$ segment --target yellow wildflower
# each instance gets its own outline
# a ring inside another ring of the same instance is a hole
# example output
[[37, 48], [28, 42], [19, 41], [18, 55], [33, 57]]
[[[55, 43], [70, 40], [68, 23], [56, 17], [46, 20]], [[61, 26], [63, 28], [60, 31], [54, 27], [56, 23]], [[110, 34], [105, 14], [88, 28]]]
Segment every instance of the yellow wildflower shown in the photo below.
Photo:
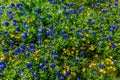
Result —
[[94, 50], [95, 50], [93, 46], [92, 46], [88, 48], [90, 49], [89, 50], [93, 51]]
[[85, 72], [86, 70], [86, 68], [84, 66], [82, 69], [82, 72]]
[[78, 75], [74, 72], [71, 72], [71, 74], [74, 78], [75, 77]]
[[62, 74], [65, 76], [66, 75], [66, 71], [64, 70], [63, 69]]
[[107, 72], [103, 69], [99, 69], [99, 72], [105, 74]]
[[35, 57], [34, 60], [37, 61], [38, 59], [39, 58]]

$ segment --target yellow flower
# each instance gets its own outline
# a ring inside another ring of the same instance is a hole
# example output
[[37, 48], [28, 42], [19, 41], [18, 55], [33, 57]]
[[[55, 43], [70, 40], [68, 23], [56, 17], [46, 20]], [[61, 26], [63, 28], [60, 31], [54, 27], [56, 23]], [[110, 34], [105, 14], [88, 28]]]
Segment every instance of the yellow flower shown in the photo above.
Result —
[[104, 62], [101, 62], [101, 64], [104, 64]]
[[37, 61], [38, 59], [39, 58], [35, 57], [34, 60]]
[[0, 0], [0, 3], [2, 3], [2, 0]]
[[111, 60], [110, 64], [114, 64], [113, 60], [112, 62]]
[[74, 72], [71, 72], [71, 74], [74, 78], [75, 77], [78, 75]]
[[37, 54], [42, 50], [37, 50], [33, 53]]
[[115, 71], [116, 71], [116, 67], [113, 67], [112, 70]]
[[110, 56], [108, 57], [111, 59], [114, 57]]
[[66, 29], [68, 29], [68, 26], [65, 26]]
[[98, 65], [96, 63], [92, 63], [88, 66], [91, 68], [92, 67], [96, 67]]
[[66, 71], [64, 70], [63, 69], [62, 74], [65, 76], [66, 75]]
[[88, 48], [90, 49], [89, 50], [93, 51], [94, 50], [95, 50], [93, 46], [92, 46]]
[[106, 49], [107, 50], [111, 47], [109, 46], [107, 46]]
[[64, 69], [69, 70], [69, 66], [64, 66]]
[[87, 39], [83, 38], [82, 37], [82, 41], [85, 41]]
[[90, 41], [86, 42], [89, 44], [90, 44]]
[[67, 80], [70, 80], [70, 77], [67, 77]]
[[103, 69], [99, 69], [99, 72], [105, 74], [107, 72]]
[[10, 34], [10, 36], [12, 39], [15, 35], [14, 34]]
[[70, 18], [73, 18], [73, 16], [70, 16]]
[[86, 70], [86, 68], [84, 66], [82, 69], [82, 72], [85, 72]]
[[94, 58], [95, 56], [97, 59], [98, 55], [99, 54], [95, 54]]

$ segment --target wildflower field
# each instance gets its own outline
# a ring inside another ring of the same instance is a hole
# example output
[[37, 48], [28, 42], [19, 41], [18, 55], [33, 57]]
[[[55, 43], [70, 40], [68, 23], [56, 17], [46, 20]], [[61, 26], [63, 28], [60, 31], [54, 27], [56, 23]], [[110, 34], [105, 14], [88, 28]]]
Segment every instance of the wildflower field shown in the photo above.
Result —
[[119, 0], [0, 0], [0, 80], [120, 80], [120, 4]]

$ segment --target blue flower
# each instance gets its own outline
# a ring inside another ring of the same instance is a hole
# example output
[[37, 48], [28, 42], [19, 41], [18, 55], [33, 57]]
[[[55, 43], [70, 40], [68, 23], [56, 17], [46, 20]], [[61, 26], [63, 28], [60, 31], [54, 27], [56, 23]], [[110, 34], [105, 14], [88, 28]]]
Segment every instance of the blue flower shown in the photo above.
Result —
[[41, 50], [40, 54], [44, 54], [43, 50], [42, 52]]
[[70, 75], [70, 71], [68, 69], [66, 72], [66, 76], [69, 76]]
[[81, 32], [82, 30], [82, 28], [80, 28], [79, 27], [78, 32]]
[[115, 19], [115, 23], [118, 24], [119, 22], [118, 18], [116, 21]]
[[32, 76], [34, 78], [35, 78], [39, 75], [37, 73], [33, 73]]
[[58, 59], [58, 55], [54, 55], [54, 60], [57, 60]]
[[53, 34], [52, 36], [54, 40], [55, 39], [57, 38], [57, 34]]
[[108, 40], [112, 40], [113, 38], [113, 36], [109, 36], [108, 39]]
[[2, 15], [2, 10], [0, 10], [0, 15]]
[[99, 68], [104, 68], [104, 66], [105, 65], [101, 64], [100, 63]]
[[117, 60], [113, 60], [114, 64], [117, 64]]
[[112, 47], [113, 49], [117, 47], [117, 44], [113, 43], [115, 44], [112, 44]]
[[18, 73], [23, 73], [24, 71], [24, 69], [22, 68], [18, 70]]
[[95, 35], [96, 35], [96, 31], [93, 31], [92, 34]]
[[82, 6], [81, 8], [80, 6], [79, 12], [82, 12], [84, 10], [84, 6]]
[[101, 11], [105, 14], [106, 12], [107, 14], [107, 10], [106, 10]]
[[27, 62], [26, 66], [28, 67], [26, 68], [31, 68], [32, 66], [31, 62]]
[[89, 32], [89, 28], [85, 28], [87, 29], [83, 30], [87, 33]]
[[20, 27], [18, 26], [16, 26], [15, 30], [18, 31], [20, 31]]
[[54, 63], [50, 63], [50, 68], [54, 68], [55, 66], [55, 64]]
[[41, 62], [38, 67], [38, 69], [43, 69], [44, 66]]
[[101, 29], [104, 27], [102, 26], [98, 27]]
[[56, 55], [56, 51], [54, 50], [52, 50], [52, 55]]
[[52, 32], [50, 29], [49, 31], [47, 31], [46, 35], [49, 36], [53, 33]]
[[58, 70], [60, 69], [56, 70], [56, 75], [59, 76], [60, 76], [60, 70]]
[[66, 33], [62, 35], [62, 39], [66, 39], [68, 36]]
[[90, 9], [93, 9], [94, 7], [93, 3], [90, 7]]
[[108, 36], [106, 34], [102, 34], [103, 38], [104, 37]]
[[44, 64], [48, 63], [48, 61], [49, 60], [45, 59], [43, 61]]
[[79, 37], [82, 38], [84, 37], [84, 34], [80, 34]]
[[37, 39], [41, 39], [41, 34], [38, 34], [37, 37]]
[[115, 26], [111, 26], [110, 29], [110, 31], [114, 31], [115, 30]]
[[0, 77], [4, 76], [2, 75], [4, 74], [0, 73]]
[[47, 0], [51, 3], [53, 1], [51, 0]]
[[100, 18], [100, 21], [103, 21], [104, 19], [105, 18]]
[[25, 33], [24, 31], [21, 36], [22, 36], [22, 39], [25, 39], [27, 35], [26, 31]]
[[19, 53], [19, 48], [16, 48], [14, 51], [14, 55], [18, 55]]
[[83, 52], [82, 50], [80, 53], [81, 56], [84, 56], [85, 54], [84, 50]]
[[48, 18], [51, 18], [52, 17], [49, 13], [48, 16]]
[[40, 14], [41, 13], [41, 9], [39, 8], [37, 8], [37, 13]]
[[14, 45], [14, 41], [12, 40], [10, 40], [10, 46]]
[[16, 6], [19, 8], [21, 5], [21, 3], [17, 3]]
[[25, 57], [29, 57], [30, 55], [31, 54], [27, 53], [26, 52]]
[[39, 41], [38, 40], [37, 44], [40, 45], [43, 43]]
[[9, 26], [9, 22], [5, 22], [4, 25], [8, 27]]
[[14, 3], [11, 3], [11, 8], [12, 8], [16, 5]]
[[77, 58], [75, 58], [74, 61], [76, 63], [80, 60]]
[[6, 68], [6, 64], [5, 63], [0, 61], [0, 70], [4, 70]]
[[64, 77], [60, 77], [59, 80], [65, 80], [65, 78]]

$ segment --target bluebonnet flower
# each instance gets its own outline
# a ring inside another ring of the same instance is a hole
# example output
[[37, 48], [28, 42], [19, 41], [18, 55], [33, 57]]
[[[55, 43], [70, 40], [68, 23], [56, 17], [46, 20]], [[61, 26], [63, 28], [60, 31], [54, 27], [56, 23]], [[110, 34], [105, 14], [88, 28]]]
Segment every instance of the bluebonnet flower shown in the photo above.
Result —
[[12, 40], [10, 40], [10, 46], [14, 45], [14, 41]]
[[50, 29], [49, 31], [47, 31], [46, 35], [49, 36], [53, 33], [52, 32]]
[[30, 52], [33, 53], [35, 52], [35, 49], [30, 49]]
[[108, 36], [106, 34], [102, 34], [103, 38], [104, 37]]
[[2, 75], [4, 74], [0, 73], [0, 77], [4, 76]]
[[61, 29], [60, 34], [64, 34], [65, 32], [66, 31], [62, 30]]
[[12, 15], [12, 11], [7, 11], [6, 14], [10, 15], [11, 13]]
[[44, 71], [48, 70], [48, 68], [49, 67], [45, 66], [43, 68]]
[[55, 1], [52, 3], [56, 4], [57, 2], [57, 0], [53, 0]]
[[117, 0], [114, 4], [115, 8], [116, 7], [118, 6], [118, 2]]
[[109, 31], [113, 31], [112, 32], [115, 30], [115, 26], [111, 26]]
[[23, 5], [20, 4], [22, 3], [17, 3], [16, 5], [18, 8]]
[[56, 75], [59, 76], [60, 76], [60, 70], [58, 70], [60, 69], [56, 70]]
[[1, 6], [2, 10], [5, 9], [5, 6], [3, 5]]
[[37, 73], [33, 73], [32, 76], [34, 78], [35, 78], [39, 75]]
[[77, 58], [75, 58], [74, 61], [76, 63], [80, 60]]
[[36, 27], [39, 27], [40, 25], [41, 24], [36, 24]]
[[55, 66], [55, 64], [54, 63], [50, 63], [50, 68], [54, 68]]
[[83, 52], [82, 50], [80, 53], [81, 56], [84, 56], [85, 54], [84, 50]]
[[73, 27], [72, 26], [72, 30], [75, 30], [77, 28]]
[[82, 30], [82, 28], [80, 28], [79, 27], [78, 32], [81, 32]]
[[38, 34], [37, 37], [37, 39], [41, 39], [41, 34]]
[[66, 72], [66, 76], [69, 76], [70, 75], [70, 71], [68, 69]]
[[43, 61], [44, 64], [48, 63], [48, 61], [49, 60], [45, 59]]
[[56, 51], [54, 50], [52, 50], [52, 55], [56, 55]]
[[23, 40], [24, 39], [25, 39], [27, 35], [26, 31], [25, 33], [24, 31], [21, 36]]
[[11, 16], [10, 15], [9, 20], [12, 20], [14, 18]]
[[52, 32], [53, 29], [53, 26], [49, 26], [49, 28]]
[[61, 2], [64, 2], [64, 0], [61, 0]]
[[106, 2], [109, 2], [109, 0], [106, 0]]
[[49, 13], [48, 16], [48, 18], [51, 18], [52, 17]]
[[102, 26], [98, 27], [101, 29], [104, 27]]
[[41, 50], [40, 54], [44, 54], [43, 50], [42, 52]]
[[84, 38], [84, 34], [80, 34], [79, 36], [81, 39]]
[[43, 69], [44, 66], [41, 62], [38, 67], [38, 69]]
[[66, 33], [62, 35], [62, 39], [66, 39], [68, 37], [68, 33], [67, 35]]
[[92, 20], [93, 19], [88, 19], [87, 23], [88, 22], [90, 25], [92, 21]]
[[24, 69], [22, 68], [18, 70], [18, 73], [23, 73], [24, 71]]
[[114, 43], [113, 45], [112, 43], [112, 47], [114, 50], [117, 46], [118, 45]]
[[100, 63], [99, 68], [104, 68], [104, 66], [105, 65], [101, 64]]
[[84, 10], [84, 6], [82, 6], [81, 8], [80, 6], [79, 12], [82, 12]]
[[23, 21], [23, 25], [26, 25], [26, 21]]
[[31, 68], [32, 66], [31, 62], [27, 62], [26, 66], [28, 67], [26, 68]]
[[113, 60], [114, 64], [117, 64], [117, 60]]
[[40, 14], [41, 13], [41, 9], [39, 8], [37, 8], [37, 13]]
[[83, 30], [87, 33], [89, 32], [89, 28], [85, 28], [87, 29]]
[[113, 38], [113, 36], [109, 36], [108, 39], [108, 40], [112, 40]]
[[34, 44], [30, 44], [30, 49], [34, 49], [35, 47], [35, 45]]
[[64, 77], [60, 77], [59, 80], [65, 80], [65, 78]]
[[54, 60], [57, 60], [58, 59], [58, 55], [54, 55]]
[[100, 18], [100, 21], [103, 21], [104, 19], [105, 18]]
[[0, 15], [2, 15], [2, 10], [0, 10]]
[[23, 7], [21, 5], [19, 8], [20, 11], [23, 11]]
[[16, 48], [14, 51], [14, 55], [18, 55], [19, 53], [19, 48]]
[[9, 22], [5, 22], [4, 25], [8, 27], [9, 26]]
[[94, 7], [93, 3], [90, 7], [92, 10]]
[[53, 34], [52, 36], [54, 40], [55, 39], [57, 38], [57, 34]]
[[43, 20], [42, 16], [40, 16], [39, 19], [41, 22]]
[[96, 35], [96, 31], [93, 31], [92, 34], [95, 35]]
[[18, 26], [16, 26], [15, 30], [18, 31], [20, 31], [20, 27]]
[[82, 80], [79, 78], [75, 79], [78, 80]]
[[118, 18], [117, 20], [116, 18], [115, 23], [118, 24], [119, 22]]
[[95, 24], [94, 20], [93, 22], [92, 20], [91, 24]]
[[39, 29], [39, 32], [44, 33], [46, 32], [46, 28], [43, 27], [42, 29]]
[[11, 8], [15, 7], [15, 4], [13, 3], [11, 3]]
[[6, 64], [5, 63], [0, 61], [0, 70], [4, 70], [6, 68]]
[[51, 3], [52, 3], [52, 0], [47, 0]]
[[105, 14], [106, 12], [107, 14], [107, 10], [106, 10], [101, 11]]
[[37, 44], [40, 45], [43, 43], [39, 41], [38, 40]]
[[29, 57], [30, 55], [31, 54], [27, 53], [26, 52], [25, 57]]
[[27, 24], [23, 26], [26, 28], [27, 30], [29, 27]]

